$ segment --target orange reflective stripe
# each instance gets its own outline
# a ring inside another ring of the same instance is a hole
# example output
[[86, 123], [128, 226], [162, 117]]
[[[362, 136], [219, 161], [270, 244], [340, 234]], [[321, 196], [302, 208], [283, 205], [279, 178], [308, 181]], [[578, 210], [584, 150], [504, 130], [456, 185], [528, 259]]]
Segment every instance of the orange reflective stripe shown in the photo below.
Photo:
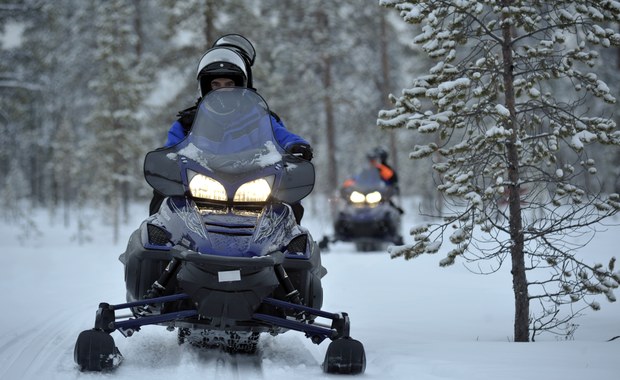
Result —
[[344, 181], [343, 186], [344, 188], [349, 187], [351, 186], [356, 182], [352, 179], [348, 179]]
[[378, 164], [377, 167], [379, 170], [381, 178], [386, 181], [392, 178], [394, 174], [394, 171], [388, 167], [382, 164]]

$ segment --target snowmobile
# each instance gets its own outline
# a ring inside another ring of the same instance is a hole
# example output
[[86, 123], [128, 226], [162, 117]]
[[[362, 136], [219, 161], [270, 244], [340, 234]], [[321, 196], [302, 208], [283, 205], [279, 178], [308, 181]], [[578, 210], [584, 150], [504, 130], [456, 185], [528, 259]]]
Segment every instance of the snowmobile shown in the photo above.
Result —
[[[306, 197], [313, 190], [315, 175], [313, 164], [282, 149], [274, 137], [270, 112], [264, 99], [254, 90], [242, 88], [225, 88], [210, 92], [199, 105], [196, 117], [188, 136], [176, 145], [149, 152], [144, 160], [144, 175], [148, 184], [166, 197], [157, 213], [147, 218], [130, 237], [126, 250], [119, 258], [124, 265], [127, 301], [119, 304], [99, 303], [94, 328], [79, 333], [74, 350], [74, 358], [81, 371], [108, 371], [121, 364], [123, 358], [111, 335], [116, 330], [127, 338], [147, 325], [159, 325], [177, 333], [178, 342], [211, 348], [218, 347], [230, 353], [255, 353], [261, 333], [276, 335], [292, 330], [301, 332], [315, 344], [331, 339], [322, 366], [325, 373], [364, 373], [366, 362], [363, 344], [350, 337], [350, 321], [347, 313], [321, 311], [323, 299], [321, 279], [327, 272], [321, 262], [320, 250], [307, 229], [296, 222], [290, 205]], [[126, 309], [124, 317], [117, 313]]]
[[358, 252], [381, 250], [383, 245], [391, 243], [398, 245], [403, 245], [403, 239], [400, 233], [401, 227], [401, 216], [404, 212], [394, 201], [396, 190], [393, 186], [387, 185], [381, 178], [378, 171], [372, 166], [360, 172], [355, 178], [354, 185], [341, 189], [339, 198], [336, 204], [336, 210], [333, 216], [334, 224], [334, 237], [324, 237], [319, 244], [321, 249], [328, 249], [329, 243], [339, 241], [354, 243]]

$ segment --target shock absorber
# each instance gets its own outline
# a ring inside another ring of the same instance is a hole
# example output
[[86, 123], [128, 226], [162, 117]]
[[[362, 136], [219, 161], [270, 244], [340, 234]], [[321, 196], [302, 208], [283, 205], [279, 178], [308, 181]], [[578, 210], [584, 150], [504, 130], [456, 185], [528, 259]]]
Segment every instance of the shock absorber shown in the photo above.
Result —
[[285, 291], [287, 300], [292, 303], [297, 304], [301, 304], [301, 300], [299, 292], [293, 285], [291, 281], [282, 264], [277, 264], [274, 268], [277, 277], [279, 282]]
[[[160, 276], [151, 286], [148, 291], [144, 294], [143, 299], [149, 299], [159, 297], [163, 295], [172, 277], [177, 271], [180, 265], [181, 260], [173, 257], [168, 264]], [[143, 315], [152, 314], [158, 310], [157, 306], [154, 304], [147, 304], [149, 305], [141, 306], [137, 307], [137, 313]]]
[[170, 280], [179, 267], [181, 261], [177, 258], [173, 257], [170, 261], [165, 269], [160, 276], [151, 286], [144, 296], [144, 299], [148, 299], [158, 297], [162, 295], [166, 289]]

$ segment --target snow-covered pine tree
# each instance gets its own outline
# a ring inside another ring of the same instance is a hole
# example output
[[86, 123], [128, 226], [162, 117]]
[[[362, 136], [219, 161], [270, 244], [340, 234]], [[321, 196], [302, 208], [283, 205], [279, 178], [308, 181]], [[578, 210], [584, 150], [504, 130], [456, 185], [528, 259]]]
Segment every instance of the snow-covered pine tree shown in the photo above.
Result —
[[[353, 0], [330, 2], [318, 0], [299, 1], [293, 0], [265, 0], [260, 2], [262, 27], [250, 34], [257, 42], [257, 62], [255, 66], [255, 84], [273, 108], [284, 120], [288, 128], [308, 139], [313, 145], [316, 152], [313, 162], [321, 173], [317, 178], [315, 193], [331, 194], [346, 178], [359, 170], [360, 164], [365, 164], [365, 154], [376, 145], [389, 146], [389, 139], [374, 127], [377, 112], [382, 101], [382, 76], [380, 40], [380, 27], [381, 17], [375, 4]], [[403, 50], [403, 44], [392, 38], [389, 42], [390, 53]], [[391, 72], [393, 85], [406, 65], [401, 65]], [[387, 34], [394, 35], [394, 25], [387, 24]]]
[[[336, 62], [340, 59], [336, 56], [342, 52], [335, 48], [338, 33], [336, 29], [338, 14], [335, 10], [341, 5], [311, 0], [305, 2], [265, 0], [261, 5], [262, 19], [270, 20], [270, 28], [262, 31], [262, 36], [257, 42], [257, 54], [256, 75], [262, 74], [265, 81], [255, 81], [258, 89], [266, 96], [270, 105], [282, 118], [290, 130], [304, 137], [313, 144], [316, 151], [314, 162], [323, 164], [326, 169], [323, 176], [317, 176], [317, 186], [322, 189], [337, 187], [338, 177], [336, 138], [335, 104], [338, 100], [338, 81], [334, 79]], [[304, 107], [303, 104], [311, 104], [313, 107]], [[323, 150], [317, 150], [319, 145], [324, 146]], [[348, 50], [343, 44], [342, 50]]]
[[447, 236], [452, 246], [439, 265], [452, 265], [458, 257], [476, 264], [476, 268], [484, 268], [482, 260], [487, 260], [488, 270], [496, 270], [508, 259], [511, 266], [515, 304], [514, 341], [527, 341], [543, 331], [571, 335], [576, 325], [571, 321], [587, 307], [597, 310], [600, 306], [592, 297], [598, 294], [605, 295], [609, 301], [615, 301], [614, 290], [620, 282], [620, 272], [615, 269], [615, 257], [606, 264], [588, 264], [583, 233], [595, 233], [597, 227], [620, 209], [619, 194], [608, 194], [598, 185], [597, 164], [591, 152], [602, 149], [614, 153], [620, 144], [620, 136], [609, 108], [592, 108], [597, 103], [615, 104], [616, 99], [596, 72], [600, 50], [620, 46], [620, 35], [614, 29], [620, 19], [620, 3], [613, 1], [522, 1], [518, 0], [456, 1], [435, 0], [419, 1], [381, 0], [383, 6], [395, 8], [406, 22], [421, 25], [421, 32], [412, 40], [437, 62], [398, 97], [393, 97], [393, 109], [380, 111], [378, 123], [382, 128], [407, 128], [436, 138], [434, 143], [415, 145], [409, 156], [414, 159], [431, 159], [442, 180], [437, 189], [445, 196], [446, 209], [438, 222], [412, 228], [415, 244], [391, 249], [392, 256], [410, 259], [424, 253], [436, 253]]
[[[26, 180], [25, 184], [7, 179], [3, 194], [17, 194], [37, 206], [47, 206], [52, 214], [58, 204], [73, 197], [78, 185], [74, 172], [67, 170], [67, 164], [79, 171], [79, 163], [72, 154], [76, 148], [71, 142], [81, 134], [84, 105], [87, 101], [87, 90], [84, 81], [93, 65], [84, 60], [74, 60], [76, 56], [88, 56], [83, 48], [92, 46], [89, 39], [92, 35], [86, 21], [92, 18], [83, 16], [93, 4], [68, 0], [59, 0], [52, 4], [27, 1], [0, 10], [0, 15], [8, 14], [6, 19], [2, 18], [6, 25], [20, 25], [23, 31], [16, 45], [1, 51], [0, 77], [11, 77], [10, 86], [5, 87], [0, 83], [0, 107], [9, 123], [3, 137], [2, 150], [7, 158], [6, 162], [15, 161], [14, 170], [21, 171], [18, 177]], [[59, 141], [57, 132], [70, 124], [71, 138], [62, 137], [68, 156], [54, 151]], [[29, 210], [21, 203], [12, 198], [7, 201], [7, 207], [25, 216]], [[26, 223], [33, 229], [34, 223]]]
[[89, 87], [97, 97], [97, 104], [92, 110], [88, 124], [92, 135], [81, 147], [81, 153], [89, 167], [85, 174], [89, 175], [91, 186], [84, 186], [88, 191], [79, 192], [94, 205], [106, 205], [107, 217], [113, 227], [115, 241], [118, 239], [120, 224], [126, 212], [126, 201], [143, 182], [140, 164], [145, 152], [139, 137], [140, 124], [139, 111], [149, 83], [144, 73], [145, 62], [138, 59], [138, 35], [134, 29], [137, 8], [127, 5], [126, 1], [118, 0], [111, 0], [98, 5], [94, 24], [98, 31], [95, 57], [100, 71], [89, 82]]

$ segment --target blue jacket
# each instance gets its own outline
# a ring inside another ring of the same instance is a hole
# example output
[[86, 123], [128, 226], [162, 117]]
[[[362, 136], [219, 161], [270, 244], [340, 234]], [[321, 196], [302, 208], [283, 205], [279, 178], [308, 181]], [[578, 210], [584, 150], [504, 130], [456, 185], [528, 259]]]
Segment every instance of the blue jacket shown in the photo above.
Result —
[[[272, 115], [271, 118], [275, 137], [281, 147], [286, 150], [294, 144], [303, 144], [310, 145], [305, 139], [287, 130], [284, 125], [283, 122]], [[186, 137], [186, 133], [181, 123], [177, 120], [172, 125], [168, 132], [168, 136], [165, 147], [169, 147], [178, 143]]]

